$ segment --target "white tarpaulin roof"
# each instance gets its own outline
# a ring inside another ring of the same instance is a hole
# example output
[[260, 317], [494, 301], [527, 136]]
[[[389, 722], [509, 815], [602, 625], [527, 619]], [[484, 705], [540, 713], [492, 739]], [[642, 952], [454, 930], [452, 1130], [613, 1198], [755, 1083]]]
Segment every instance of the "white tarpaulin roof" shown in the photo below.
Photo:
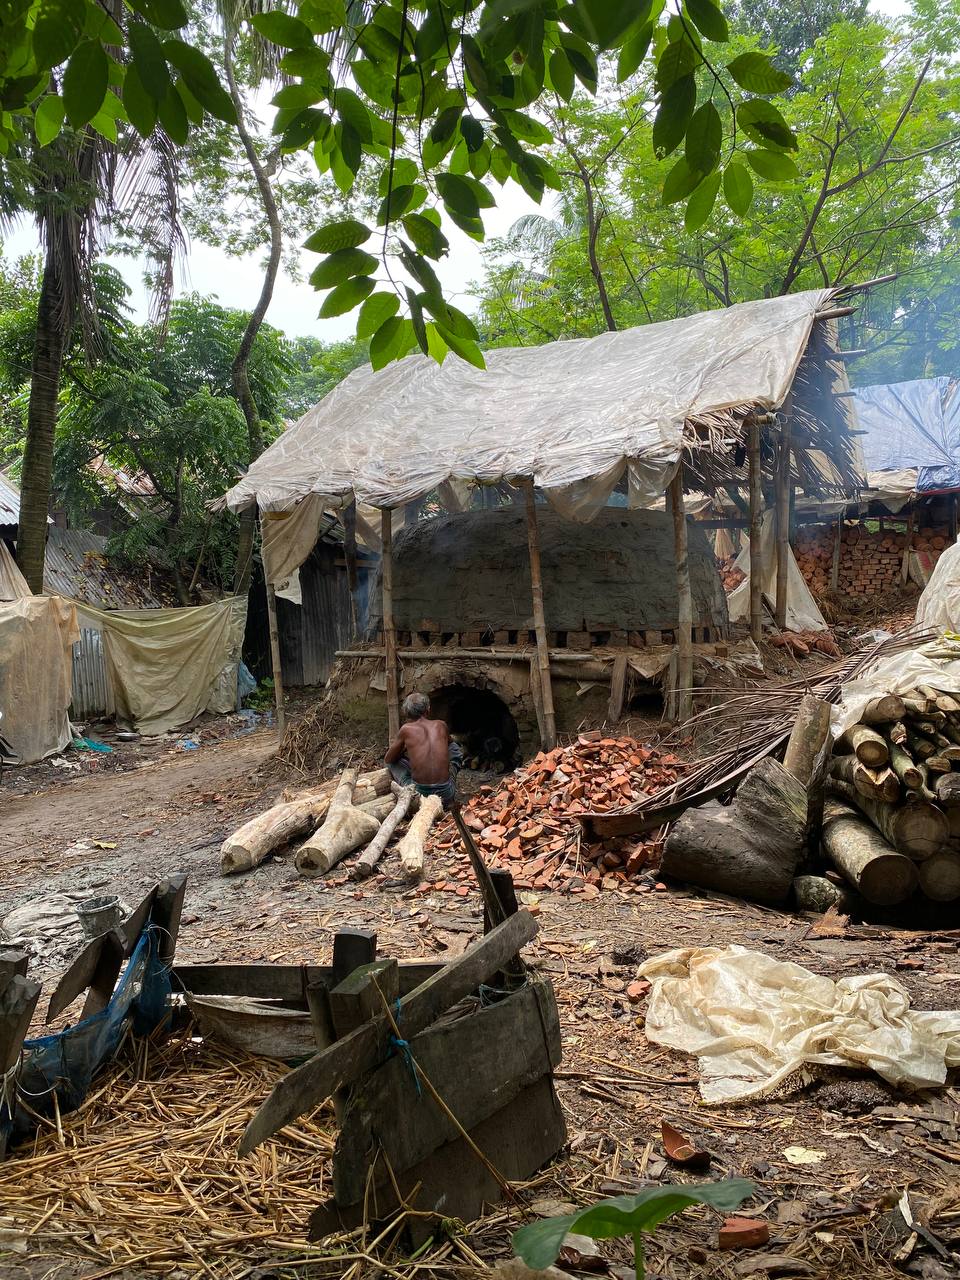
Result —
[[487, 370], [479, 370], [452, 354], [441, 365], [418, 353], [377, 372], [366, 366], [356, 370], [267, 449], [226, 497], [228, 507], [238, 511], [255, 500], [262, 511], [284, 511], [310, 493], [335, 506], [350, 495], [377, 507], [394, 507], [429, 493], [446, 481], [492, 482], [530, 476], [564, 514], [589, 518], [631, 465], [631, 485], [651, 502], [662, 494], [677, 464], [685, 419], [747, 404], [769, 409], [780, 407], [790, 387], [816, 317], [832, 293], [822, 290], [751, 302], [661, 323], [534, 347], [487, 351]]

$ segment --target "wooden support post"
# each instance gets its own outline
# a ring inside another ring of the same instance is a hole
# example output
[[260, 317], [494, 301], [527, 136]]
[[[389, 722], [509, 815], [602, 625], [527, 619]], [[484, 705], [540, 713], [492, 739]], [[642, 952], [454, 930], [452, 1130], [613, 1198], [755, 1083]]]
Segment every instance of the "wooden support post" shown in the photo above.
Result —
[[678, 722], [682, 723], [691, 716], [693, 689], [692, 612], [692, 598], [689, 571], [687, 529], [683, 492], [683, 469], [682, 460], [668, 489], [669, 501], [673, 521], [675, 564], [678, 604], [677, 631], [676, 709]]
[[381, 513], [382, 564], [381, 569], [382, 604], [382, 624], [385, 654], [387, 711], [388, 717], [388, 737], [391, 742], [398, 736], [400, 724], [399, 699], [395, 625], [393, 609], [392, 511], [384, 508]]
[[547, 750], [552, 750], [557, 743], [556, 720], [552, 692], [549, 652], [544, 609], [540, 545], [533, 480], [528, 478], [523, 482], [526, 504], [526, 515], [534, 624], [536, 634], [538, 679], [540, 698], [543, 711], [543, 726], [542, 745]]
[[950, 535], [952, 543], [956, 543], [958, 536], [958, 496], [955, 491], [949, 496], [950, 510]]
[[276, 713], [276, 726], [278, 739], [282, 741], [285, 731], [285, 719], [283, 685], [277, 612], [276, 594], [273, 584], [268, 581], [266, 587], [271, 662]]
[[377, 942], [377, 933], [369, 929], [346, 927], [337, 931], [334, 940], [331, 983], [335, 986], [343, 981], [358, 968], [372, 963], [376, 960]]
[[909, 574], [910, 556], [915, 515], [913, 506], [912, 504], [909, 512], [908, 512], [905, 535], [905, 542], [903, 553], [901, 568], [901, 579], [903, 584], [906, 584], [909, 578]]
[[611, 677], [611, 689], [607, 712], [607, 723], [612, 727], [618, 723], [623, 713], [626, 684], [627, 666], [627, 654], [621, 652], [615, 657]]
[[357, 502], [353, 498], [343, 511], [344, 539], [344, 550], [347, 584], [350, 597], [351, 639], [356, 640], [359, 634], [359, 620], [357, 603], [358, 587], [356, 522], [357, 518]]
[[791, 448], [790, 437], [790, 419], [785, 417], [777, 449], [777, 463], [775, 481], [776, 523], [776, 585], [775, 620], [779, 629], [784, 629], [786, 624], [789, 548], [790, 514], [792, 487], [790, 471]]
[[838, 590], [839, 584], [839, 577], [840, 563], [842, 548], [842, 538], [844, 522], [844, 516], [842, 510], [837, 517], [837, 526], [831, 571], [831, 587], [834, 591]]
[[750, 509], [750, 637], [756, 645], [762, 640], [762, 605], [763, 563], [761, 543], [761, 534], [763, 511], [762, 481], [760, 455], [760, 424], [753, 416], [749, 421], [748, 430], [749, 495]]

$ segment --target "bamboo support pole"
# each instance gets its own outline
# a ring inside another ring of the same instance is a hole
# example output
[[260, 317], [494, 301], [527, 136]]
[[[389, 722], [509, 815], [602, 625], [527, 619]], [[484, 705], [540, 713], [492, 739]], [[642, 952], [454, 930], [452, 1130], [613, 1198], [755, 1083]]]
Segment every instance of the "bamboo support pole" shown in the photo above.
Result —
[[283, 739], [285, 730], [285, 711], [277, 610], [276, 595], [273, 584], [268, 581], [266, 587], [270, 649], [276, 713], [276, 728], [279, 741]]
[[557, 739], [555, 714], [552, 691], [549, 650], [544, 609], [540, 545], [533, 480], [529, 477], [524, 482], [533, 615], [536, 638], [538, 679], [544, 724], [543, 745], [546, 750], [551, 750], [556, 744]]
[[343, 515], [344, 537], [344, 554], [347, 583], [350, 596], [351, 638], [356, 638], [359, 633], [359, 621], [357, 605], [358, 585], [356, 524], [357, 516], [356, 500], [352, 499], [345, 509]]
[[842, 537], [844, 522], [844, 516], [842, 511], [838, 516], [836, 535], [833, 551], [831, 571], [831, 587], [835, 592], [839, 586], [839, 574], [842, 545]]
[[392, 511], [384, 508], [381, 513], [382, 564], [381, 569], [382, 603], [382, 625], [384, 642], [386, 677], [386, 692], [388, 723], [388, 735], [391, 742], [397, 737], [400, 725], [397, 652], [395, 623], [393, 609]]
[[759, 644], [762, 638], [762, 599], [763, 569], [761, 539], [763, 508], [762, 483], [760, 452], [760, 423], [753, 417], [749, 422], [748, 433], [749, 493], [750, 515], [750, 634], [754, 644]]
[[676, 579], [678, 600], [677, 634], [676, 700], [677, 718], [681, 723], [688, 719], [692, 712], [693, 670], [692, 631], [692, 598], [689, 571], [687, 530], [683, 491], [682, 462], [668, 488], [669, 501], [673, 522]]
[[786, 622], [789, 551], [790, 511], [792, 486], [790, 474], [791, 445], [790, 438], [790, 418], [785, 416], [777, 451], [777, 466], [775, 480], [776, 522], [776, 583], [775, 620], [778, 628], [785, 629]]
[[912, 505], [907, 517], [905, 539], [901, 567], [901, 581], [905, 585], [909, 578], [910, 555], [914, 523], [914, 510]]

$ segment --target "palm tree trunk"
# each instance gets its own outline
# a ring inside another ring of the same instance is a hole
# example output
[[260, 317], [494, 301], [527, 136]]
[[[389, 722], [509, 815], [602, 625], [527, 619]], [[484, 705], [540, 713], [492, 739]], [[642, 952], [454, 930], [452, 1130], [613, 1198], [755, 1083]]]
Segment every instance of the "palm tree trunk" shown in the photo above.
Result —
[[43, 593], [44, 562], [61, 370], [72, 322], [64, 297], [62, 275], [56, 260], [53, 237], [49, 237], [38, 305], [37, 325], [32, 364], [26, 440], [23, 457], [17, 559], [21, 571], [34, 594]]
[[[270, 231], [269, 257], [260, 295], [243, 334], [231, 371], [233, 392], [241, 407], [247, 423], [249, 464], [263, 452], [264, 442], [262, 425], [250, 385], [248, 373], [250, 354], [270, 304], [280, 265], [282, 249], [282, 229], [276, 202], [269, 177], [261, 162], [244, 120], [244, 105], [235, 81], [229, 36], [223, 49], [227, 82], [237, 115], [237, 129], [258, 188]], [[256, 524], [256, 509], [252, 506], [241, 512], [234, 586], [235, 594], [246, 594], [250, 583]]]

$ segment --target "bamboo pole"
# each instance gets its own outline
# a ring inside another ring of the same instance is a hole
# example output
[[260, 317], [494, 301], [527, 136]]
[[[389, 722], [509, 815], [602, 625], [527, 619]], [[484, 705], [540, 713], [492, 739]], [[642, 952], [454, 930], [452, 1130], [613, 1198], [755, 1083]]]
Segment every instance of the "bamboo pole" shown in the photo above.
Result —
[[351, 638], [356, 639], [359, 633], [359, 621], [357, 605], [358, 584], [356, 527], [357, 511], [356, 499], [354, 497], [346, 507], [343, 514], [344, 538], [344, 556], [348, 589], [350, 596]]
[[692, 598], [689, 571], [687, 530], [683, 491], [682, 461], [668, 489], [669, 503], [673, 519], [676, 579], [678, 599], [677, 632], [676, 704], [678, 721], [682, 723], [688, 719], [692, 712], [693, 668], [692, 635]]
[[750, 518], [750, 634], [754, 644], [759, 644], [762, 638], [762, 600], [763, 570], [761, 540], [761, 533], [763, 510], [762, 481], [760, 457], [760, 425], [754, 416], [749, 421], [748, 434], [749, 490]]
[[549, 650], [544, 609], [540, 545], [533, 480], [527, 477], [523, 483], [526, 506], [526, 516], [534, 625], [536, 634], [538, 683], [543, 714], [543, 745], [546, 750], [551, 750], [557, 742], [556, 722], [552, 691]]
[[778, 628], [784, 629], [786, 624], [789, 547], [790, 508], [792, 485], [790, 475], [791, 444], [790, 439], [790, 420], [788, 416], [782, 419], [783, 424], [778, 445], [775, 484], [776, 520], [776, 583], [775, 620]]
[[276, 712], [276, 724], [278, 739], [283, 740], [285, 729], [285, 710], [277, 612], [276, 593], [272, 583], [267, 581], [266, 588], [270, 648]]
[[381, 509], [382, 562], [381, 567], [382, 606], [382, 625], [384, 640], [388, 726], [388, 735], [391, 742], [398, 736], [400, 723], [396, 636], [393, 608], [392, 512], [388, 509]]
[[842, 545], [842, 537], [844, 522], [844, 516], [842, 511], [838, 514], [836, 536], [833, 551], [833, 555], [831, 571], [831, 587], [835, 592], [839, 586], [839, 574]]
[[907, 517], [905, 539], [901, 567], [901, 581], [905, 585], [909, 578], [910, 553], [911, 549], [915, 512], [912, 504]]

